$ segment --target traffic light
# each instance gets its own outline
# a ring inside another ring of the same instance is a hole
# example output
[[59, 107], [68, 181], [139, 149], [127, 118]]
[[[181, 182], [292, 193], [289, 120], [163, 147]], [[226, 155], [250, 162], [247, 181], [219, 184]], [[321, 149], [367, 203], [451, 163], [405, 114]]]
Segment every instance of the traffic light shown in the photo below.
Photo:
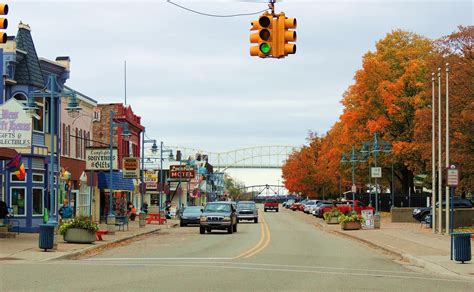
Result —
[[250, 30], [253, 31], [257, 30], [257, 32], [251, 33], [250, 38], [250, 43], [255, 43], [258, 45], [250, 47], [250, 56], [258, 56], [262, 58], [270, 57], [272, 53], [272, 44], [274, 24], [275, 22], [272, 15], [268, 13], [263, 13], [259, 18], [259, 19], [251, 22], [252, 26]]
[[273, 57], [278, 58], [282, 58], [291, 54], [296, 54], [296, 45], [288, 42], [295, 42], [297, 38], [296, 31], [294, 30], [297, 26], [297, 22], [295, 18], [287, 18], [283, 12], [277, 16], [277, 20], [276, 37], [274, 42], [274, 46], [276, 49], [274, 53], [273, 52]]
[[[6, 4], [0, 4], [0, 15], [7, 15], [9, 10], [8, 5]], [[5, 18], [0, 18], [0, 29], [6, 29], [8, 26], [8, 20]], [[0, 43], [6, 43], [7, 41], [7, 34], [4, 32], [0, 32]]]

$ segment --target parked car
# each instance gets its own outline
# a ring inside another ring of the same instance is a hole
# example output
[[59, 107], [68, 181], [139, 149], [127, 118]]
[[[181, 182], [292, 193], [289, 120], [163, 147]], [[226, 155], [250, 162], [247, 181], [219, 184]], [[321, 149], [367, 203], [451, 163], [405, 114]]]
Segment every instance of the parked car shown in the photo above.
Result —
[[267, 212], [267, 210], [275, 210], [277, 213], [279, 210], [279, 204], [277, 200], [275, 199], [267, 199], [264, 204], [264, 212]]
[[200, 220], [200, 234], [205, 234], [206, 231], [210, 232], [215, 229], [222, 230], [226, 230], [230, 234], [237, 231], [237, 215], [235, 205], [231, 202], [211, 202], [206, 204], [201, 215]]
[[[431, 214], [432, 207], [422, 207], [420, 208], [415, 208], [413, 211], [413, 218], [414, 218], [419, 221], [426, 221], [427, 217]], [[462, 208], [472, 208], [473, 206], [472, 202], [470, 200], [466, 199], [458, 198], [454, 198], [453, 202], [453, 206], [455, 209]], [[442, 207], [445, 208], [446, 206], [446, 201], [442, 201]], [[439, 206], [439, 202], [435, 204], [437, 209]]]
[[319, 218], [323, 218], [323, 209], [327, 207], [331, 207], [333, 205], [332, 202], [328, 201], [322, 201], [318, 202], [315, 208], [314, 212], [314, 216], [318, 217]]
[[307, 214], [310, 214], [312, 212], [312, 208], [315, 206], [318, 201], [316, 200], [309, 200], [304, 206], [303, 212]]
[[302, 204], [299, 202], [295, 202], [297, 203], [292, 204], [289, 209], [293, 210], [294, 211], [299, 210], [299, 209]]
[[255, 222], [256, 223], [258, 223], [258, 211], [255, 202], [251, 201], [241, 201], [237, 203], [237, 219], [238, 221], [245, 220], [251, 220]]
[[180, 212], [180, 226], [183, 227], [188, 225], [189, 224], [200, 224], [201, 211], [202, 207], [198, 206], [189, 206], [185, 208]]
[[[335, 204], [335, 208], [336, 208], [340, 211], [345, 214], [353, 210], [358, 214], [360, 215], [362, 210], [372, 210], [375, 212], [374, 208], [370, 206], [366, 206], [361, 202], [357, 200], [354, 201], [350, 200], [345, 200], [341, 201], [336, 201]], [[322, 213], [330, 212], [332, 208], [334, 208], [333, 204], [332, 206], [325, 207], [322, 209]]]
[[295, 203], [295, 200], [291, 199], [287, 201], [286, 200], [284, 207], [288, 209], [289, 207], [290, 209], [291, 205]]

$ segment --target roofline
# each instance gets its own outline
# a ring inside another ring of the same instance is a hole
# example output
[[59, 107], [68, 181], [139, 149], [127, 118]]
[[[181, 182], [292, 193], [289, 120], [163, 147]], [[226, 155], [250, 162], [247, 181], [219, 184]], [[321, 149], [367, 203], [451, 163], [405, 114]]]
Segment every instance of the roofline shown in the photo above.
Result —
[[64, 69], [67, 70], [67, 67], [55, 61], [47, 59], [47, 58], [40, 57], [39, 59], [38, 57], [39, 61], [44, 61], [53, 65], [55, 65]]
[[97, 106], [98, 104], [98, 102], [94, 99], [74, 89], [66, 85], [64, 85], [64, 89], [65, 88], [69, 90], [77, 92], [80, 96], [93, 103], [94, 103], [94, 106]]

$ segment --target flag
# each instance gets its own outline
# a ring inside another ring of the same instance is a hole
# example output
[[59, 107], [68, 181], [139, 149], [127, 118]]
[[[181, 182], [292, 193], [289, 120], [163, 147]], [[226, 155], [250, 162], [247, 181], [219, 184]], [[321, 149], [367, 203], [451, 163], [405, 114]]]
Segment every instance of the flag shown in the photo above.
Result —
[[21, 155], [19, 152], [16, 156], [7, 163], [7, 167], [9, 168], [10, 172], [17, 176], [18, 179], [20, 180], [24, 180], [26, 176], [26, 172], [25, 167], [21, 159]]

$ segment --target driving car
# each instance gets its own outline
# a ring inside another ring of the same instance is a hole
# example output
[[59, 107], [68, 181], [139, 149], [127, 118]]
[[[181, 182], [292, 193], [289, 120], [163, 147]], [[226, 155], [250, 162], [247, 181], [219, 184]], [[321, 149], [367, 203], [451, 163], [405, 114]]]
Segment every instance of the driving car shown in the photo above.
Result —
[[197, 206], [189, 206], [183, 209], [180, 213], [180, 226], [183, 227], [188, 225], [189, 224], [200, 224], [201, 208], [203, 207]]
[[[414, 208], [412, 217], [419, 221], [426, 221], [427, 217], [431, 214], [432, 207], [422, 207], [420, 208]], [[454, 198], [453, 203], [452, 201], [454, 209], [463, 208], [472, 208], [473, 206], [472, 202], [470, 200], [466, 199], [458, 198]], [[442, 201], [442, 207], [445, 208], [446, 206], [446, 201]], [[439, 202], [435, 204], [437, 209], [439, 206]]]
[[245, 220], [251, 220], [255, 222], [253, 223], [258, 223], [258, 211], [255, 202], [251, 201], [239, 201], [237, 204], [237, 219], [238, 221]]
[[237, 231], [237, 215], [235, 205], [231, 202], [210, 202], [202, 209], [202, 213], [200, 217], [200, 234], [205, 234], [205, 231], [209, 233], [213, 230], [226, 230], [230, 234]]

